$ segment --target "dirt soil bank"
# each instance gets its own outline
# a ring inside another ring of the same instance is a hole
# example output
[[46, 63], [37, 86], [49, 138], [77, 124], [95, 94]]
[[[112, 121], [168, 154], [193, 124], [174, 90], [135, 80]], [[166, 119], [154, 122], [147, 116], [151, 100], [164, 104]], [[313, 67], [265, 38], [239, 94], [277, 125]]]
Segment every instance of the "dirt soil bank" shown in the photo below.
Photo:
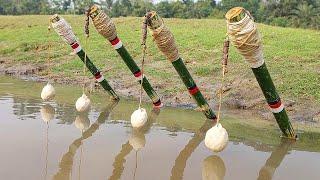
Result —
[[[256, 115], [263, 119], [273, 121], [274, 119], [272, 114], [267, 105], [260, 89], [254, 78], [244, 76], [234, 80], [225, 84], [224, 89], [223, 108], [230, 110], [243, 109], [251, 112], [252, 115]], [[36, 65], [26, 64], [14, 64], [8, 59], [4, 60], [0, 58], [0, 75], [8, 75], [16, 77], [40, 82], [44, 82], [49, 79], [56, 83], [78, 85], [84, 82], [94, 85], [95, 89], [101, 89], [98, 83], [87, 77], [79, 76], [79, 78], [65, 77], [41, 73], [46, 70], [49, 65], [47, 64]], [[299, 100], [283, 99], [286, 108], [291, 120], [296, 123], [301, 123], [306, 125], [320, 124], [320, 107], [314, 100], [310, 99]], [[169, 84], [154, 84], [154, 86], [161, 98], [165, 106], [197, 109], [196, 105], [192, 98], [187, 91], [181, 94], [168, 93], [164, 90]], [[119, 95], [125, 98], [137, 100], [139, 96], [139, 86], [133, 84], [131, 79], [127, 78], [121, 73], [116, 76], [107, 80]], [[217, 102], [213, 99], [218, 99], [217, 97], [219, 84], [215, 85], [216, 87], [202, 82], [202, 79], [197, 79], [199, 84], [201, 84], [201, 89], [205, 97], [209, 102], [211, 106], [217, 109]], [[144, 96], [144, 101], [149, 101], [148, 97]], [[213, 93], [210, 89], [217, 89]]]

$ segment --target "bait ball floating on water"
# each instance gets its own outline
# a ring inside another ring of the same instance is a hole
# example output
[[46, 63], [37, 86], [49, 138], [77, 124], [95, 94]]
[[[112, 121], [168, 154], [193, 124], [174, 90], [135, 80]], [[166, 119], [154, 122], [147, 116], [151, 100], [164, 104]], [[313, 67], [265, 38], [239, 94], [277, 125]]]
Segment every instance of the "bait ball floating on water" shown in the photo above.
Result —
[[132, 113], [131, 118], [131, 123], [133, 127], [138, 128], [143, 126], [147, 121], [147, 113], [145, 109], [144, 108], [140, 108], [136, 110]]
[[205, 146], [214, 152], [220, 152], [227, 146], [228, 142], [228, 134], [225, 128], [224, 129], [220, 123], [217, 123], [214, 127], [210, 128], [206, 133], [205, 140]]
[[45, 101], [52, 100], [55, 96], [55, 90], [53, 86], [48, 82], [46, 86], [44, 86], [44, 88], [42, 90], [41, 94], [41, 98]]
[[76, 110], [79, 112], [85, 112], [89, 110], [90, 108], [91, 102], [89, 98], [83, 93], [81, 97], [77, 99], [75, 106], [76, 106]]

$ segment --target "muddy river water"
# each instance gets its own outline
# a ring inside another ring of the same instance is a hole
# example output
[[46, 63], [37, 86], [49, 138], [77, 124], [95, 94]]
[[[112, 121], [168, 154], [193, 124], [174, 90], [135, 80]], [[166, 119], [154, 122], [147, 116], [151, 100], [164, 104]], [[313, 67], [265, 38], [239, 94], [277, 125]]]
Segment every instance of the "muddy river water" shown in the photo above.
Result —
[[58, 180], [71, 179], [93, 180], [108, 179], [164, 180], [169, 179], [188, 179], [192, 180], [205, 179], [219, 180], [224, 179], [248, 180], [255, 179], [275, 179], [320, 180], [320, 133], [299, 131], [300, 139], [296, 142], [279, 138], [280, 132], [273, 122], [266, 123], [242, 114], [223, 113], [222, 123], [229, 133], [229, 143], [226, 149], [220, 153], [212, 153], [205, 146], [203, 141], [206, 130], [212, 126], [211, 122], [206, 121], [202, 113], [191, 110], [166, 107], [160, 110], [153, 109], [149, 103], [143, 105], [147, 109], [149, 118], [147, 123], [141, 130], [132, 130], [130, 122], [130, 115], [137, 107], [137, 102], [125, 100], [115, 103], [110, 102], [104, 92], [92, 94], [93, 107], [88, 114], [78, 114], [75, 109], [74, 103], [81, 94], [81, 88], [76, 87], [56, 85], [57, 96], [54, 101], [46, 103], [42, 102], [39, 96], [44, 83], [37, 83], [0, 76], [0, 179], [10, 180], [14, 179], [21, 180], [54, 179]]

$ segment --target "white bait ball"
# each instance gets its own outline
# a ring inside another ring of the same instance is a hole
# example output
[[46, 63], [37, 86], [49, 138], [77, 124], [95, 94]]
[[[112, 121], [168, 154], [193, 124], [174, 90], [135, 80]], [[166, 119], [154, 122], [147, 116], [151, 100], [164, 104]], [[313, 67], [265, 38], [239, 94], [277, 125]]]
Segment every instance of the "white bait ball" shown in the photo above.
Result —
[[77, 100], [75, 106], [76, 106], [76, 110], [79, 112], [85, 112], [89, 110], [90, 108], [91, 102], [89, 98], [83, 93], [83, 95], [79, 98]]
[[214, 152], [220, 152], [227, 146], [228, 142], [228, 134], [225, 128], [224, 129], [220, 123], [217, 123], [214, 127], [210, 128], [206, 133], [205, 140], [205, 146]]
[[41, 94], [41, 98], [45, 101], [52, 100], [55, 96], [55, 90], [53, 86], [48, 82], [46, 86], [43, 87]]
[[143, 108], [139, 108], [139, 109], [134, 111], [131, 116], [131, 123], [133, 127], [137, 128], [141, 127], [147, 122], [147, 118], [148, 118], [146, 110]]

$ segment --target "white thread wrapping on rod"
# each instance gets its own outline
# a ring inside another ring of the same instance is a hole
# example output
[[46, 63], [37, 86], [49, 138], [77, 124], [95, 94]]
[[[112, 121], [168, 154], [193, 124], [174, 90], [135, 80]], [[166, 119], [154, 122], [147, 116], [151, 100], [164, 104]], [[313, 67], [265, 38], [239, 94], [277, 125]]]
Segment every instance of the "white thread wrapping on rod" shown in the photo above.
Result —
[[237, 22], [231, 22], [227, 21], [227, 32], [230, 39], [241, 55], [243, 55], [246, 61], [250, 64], [251, 68], [257, 68], [264, 64], [263, 52], [263, 48], [260, 35], [254, 22], [252, 18], [246, 13], [245, 12], [245, 16], [241, 21]]
[[113, 22], [110, 17], [100, 10], [98, 14], [98, 15], [93, 18], [92, 17], [92, 21], [94, 25], [95, 26], [97, 31], [103, 36], [110, 41], [114, 40], [117, 36], [116, 28], [114, 23]]
[[71, 27], [67, 22], [65, 19], [60, 16], [59, 17], [59, 21], [53, 22], [52, 21], [52, 26], [54, 29], [63, 40], [70, 45], [74, 43], [78, 42], [78, 40], [77, 38], [73, 32]]

